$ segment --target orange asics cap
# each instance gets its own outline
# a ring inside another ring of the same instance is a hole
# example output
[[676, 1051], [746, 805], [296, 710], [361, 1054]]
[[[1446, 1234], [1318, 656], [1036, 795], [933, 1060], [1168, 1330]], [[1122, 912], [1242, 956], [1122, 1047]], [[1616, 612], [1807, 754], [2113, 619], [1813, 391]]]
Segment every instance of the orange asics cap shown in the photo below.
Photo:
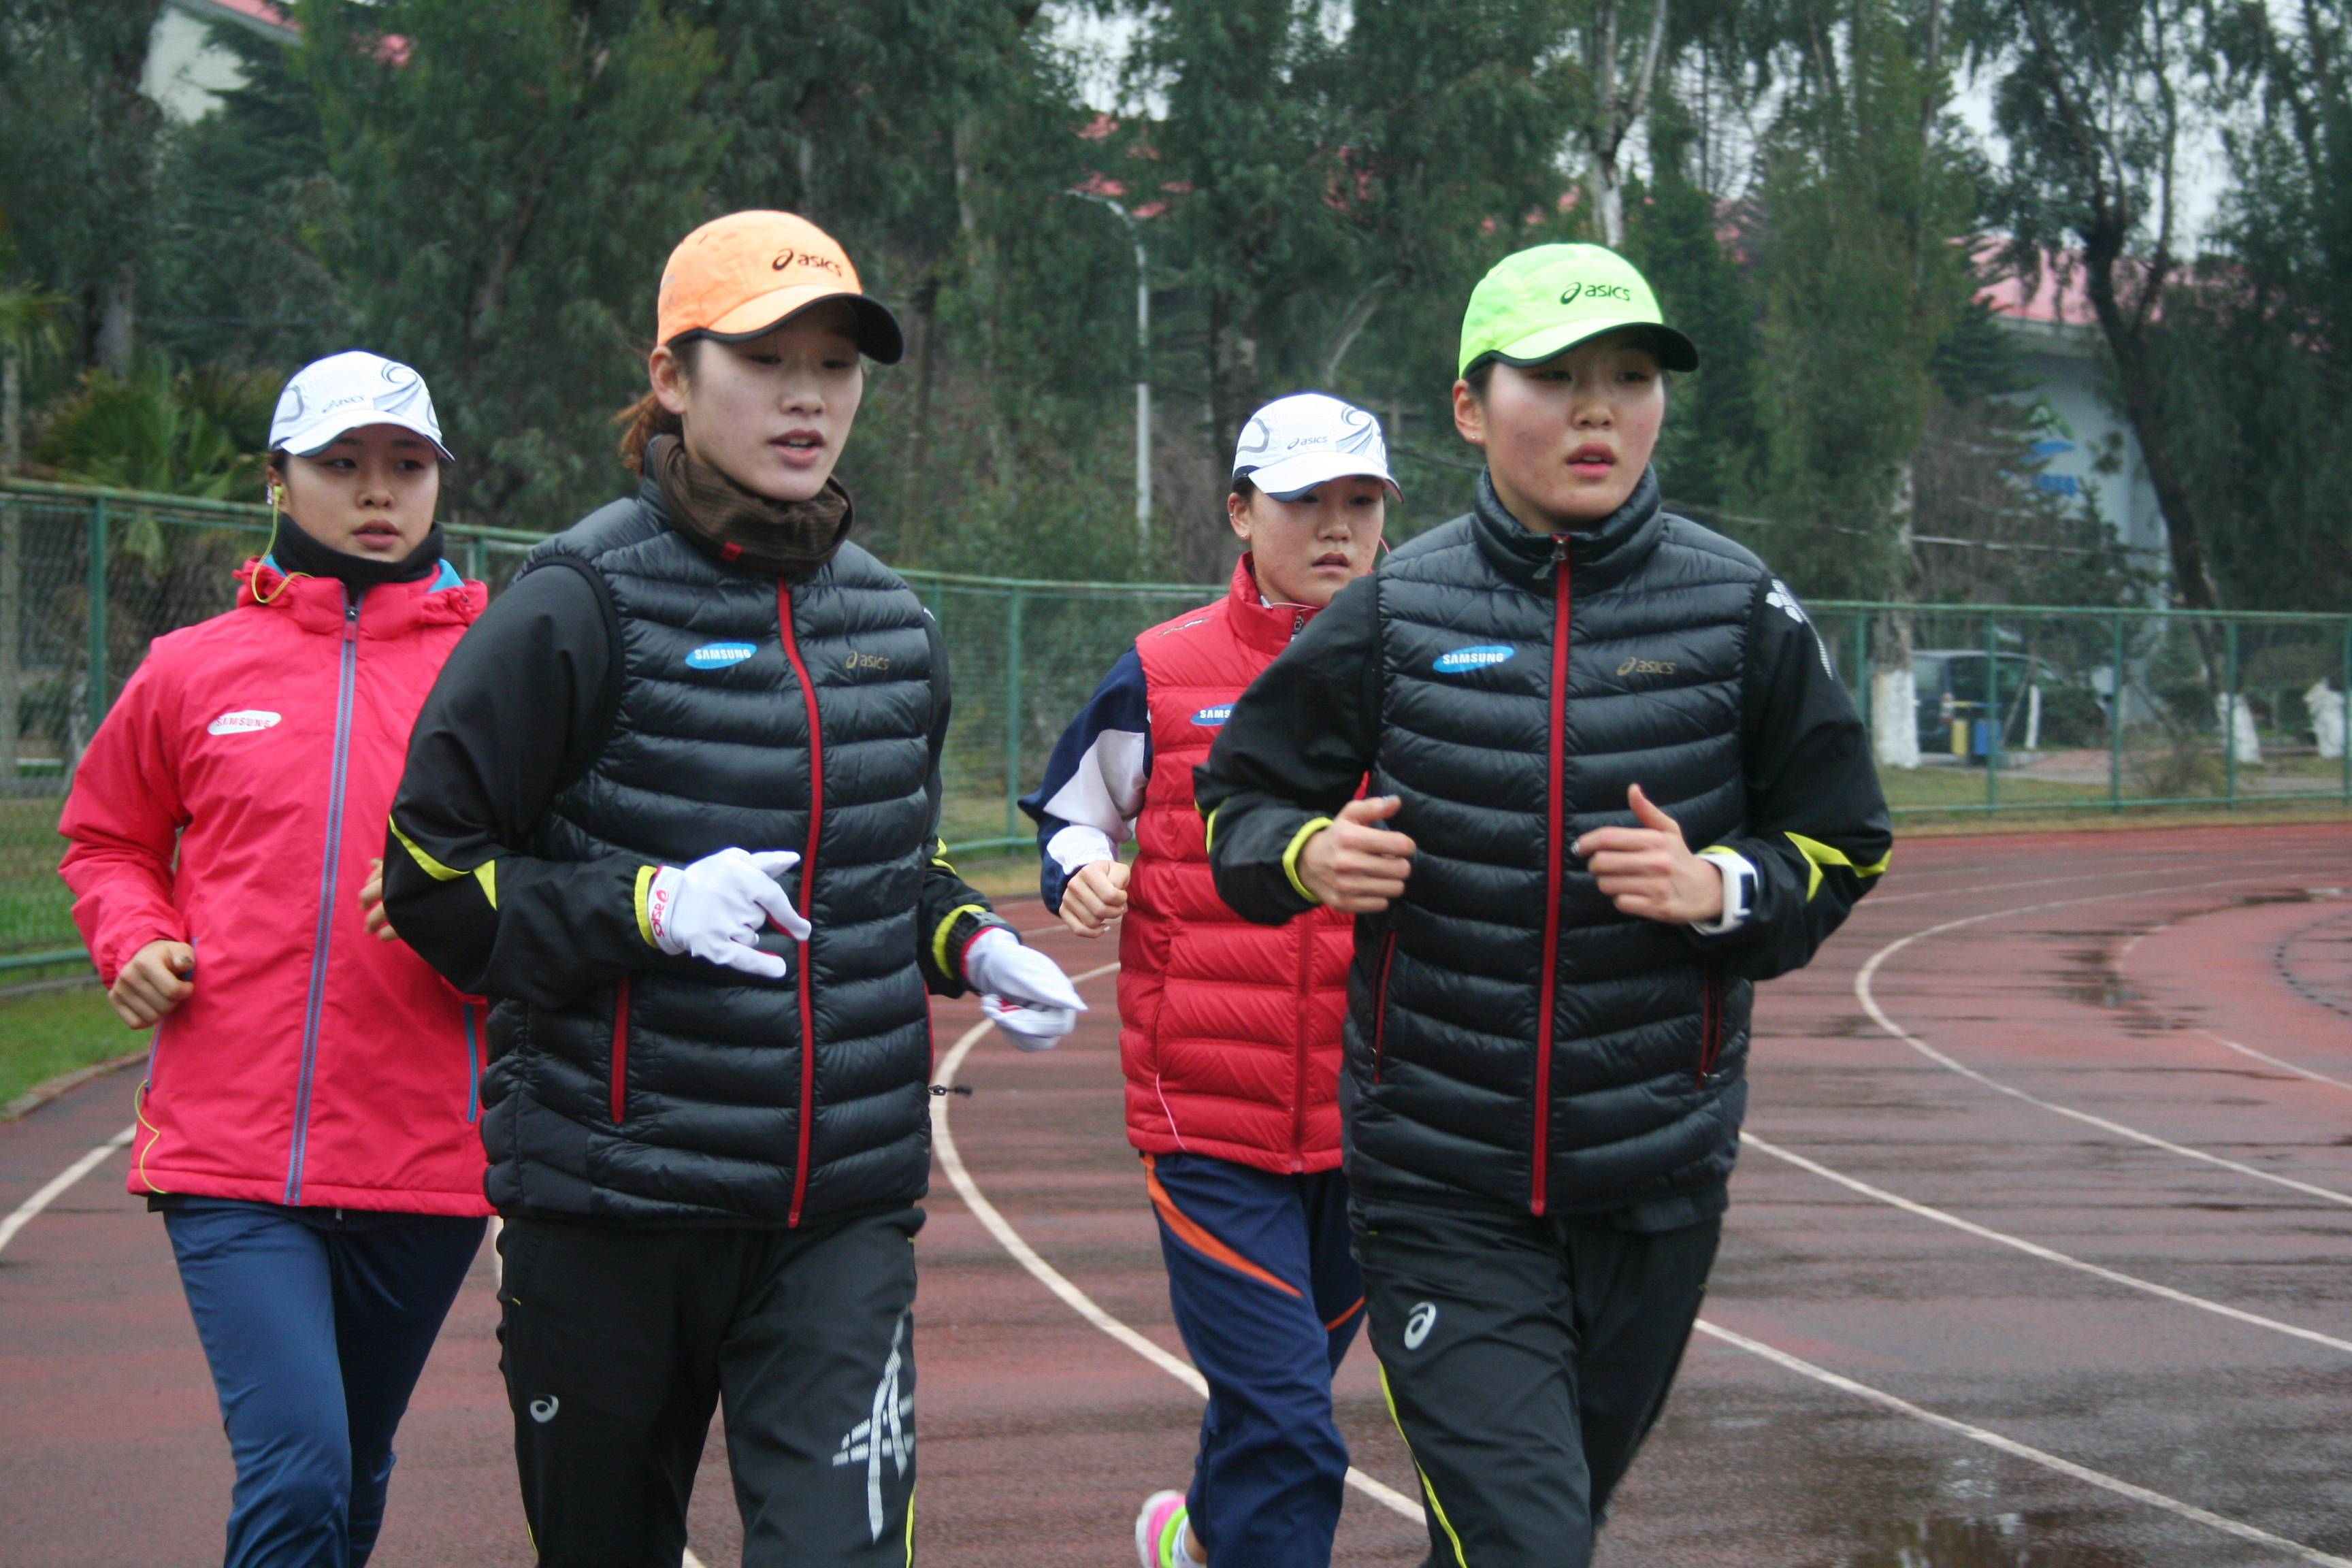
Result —
[[798, 216], [778, 211], [744, 211], [717, 218], [694, 230], [675, 248], [665, 268], [657, 302], [657, 341], [667, 345], [689, 335], [743, 341], [762, 335], [793, 314], [825, 299], [845, 299], [856, 313], [859, 350], [881, 363], [896, 363], [904, 354], [901, 328], [887, 306], [862, 292], [858, 278], [844, 249], [829, 235]]

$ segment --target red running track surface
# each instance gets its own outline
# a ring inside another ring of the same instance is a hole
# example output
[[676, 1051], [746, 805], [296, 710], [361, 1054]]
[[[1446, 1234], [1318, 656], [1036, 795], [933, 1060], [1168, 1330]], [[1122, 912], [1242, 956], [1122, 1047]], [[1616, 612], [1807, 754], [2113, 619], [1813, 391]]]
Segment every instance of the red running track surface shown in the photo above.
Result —
[[[1847, 1178], [2138, 1281], [2352, 1344], [2352, 826], [2256, 826], [1904, 841], [1887, 879], [1811, 969], [1764, 989], [1752, 1072], [1751, 1132]], [[1894, 1206], [1752, 1148], [1743, 1154], [1707, 1321], [1857, 1383], [2154, 1495], [2126, 1497], [1702, 1335], [1660, 1428], [1622, 1491], [1601, 1563], [1727, 1568], [2183, 1568], [2352, 1559], [2352, 1352], [2077, 1270]], [[0, 1565], [217, 1563], [229, 1471], [210, 1390], [157, 1221], [122, 1194], [120, 1152], [23, 1229], [0, 1258]], [[1128, 1563], [1133, 1510], [1146, 1490], [1184, 1483], [1199, 1405], [1172, 1377], [1082, 1320], [1012, 1259], [938, 1173], [921, 1250], [919, 1557], [960, 1568]], [[1097, 1008], [1058, 1052], [1025, 1058], [991, 1036], [969, 1054], [950, 1117], [971, 1177], [1036, 1253], [1115, 1317], [1174, 1352], [1155, 1230], [1121, 1127], [1108, 978], [1084, 986]], [[381, 1565], [528, 1563], [508, 1458], [487, 1252], [454, 1313], [407, 1418]], [[0, 1131], [0, 1214], [129, 1122], [130, 1073], [100, 1080]], [[1406, 1493], [1414, 1486], [1360, 1343], [1339, 1375], [1339, 1416], [1361, 1469]], [[1424, 1551], [1419, 1526], [1351, 1490], [1335, 1562], [1411, 1567]], [[712, 1568], [737, 1561], [723, 1452], [714, 1442], [693, 1510], [694, 1552]], [[1037, 939], [1075, 972], [1110, 961], [1113, 949], [1053, 933]], [[943, 1054], [977, 1016], [963, 1001], [938, 1008]], [[1911, 1044], [1874, 1020], [1854, 982], [1871, 961], [1869, 1000]], [[2189, 1510], [2250, 1525], [2266, 1540], [2234, 1537]]]

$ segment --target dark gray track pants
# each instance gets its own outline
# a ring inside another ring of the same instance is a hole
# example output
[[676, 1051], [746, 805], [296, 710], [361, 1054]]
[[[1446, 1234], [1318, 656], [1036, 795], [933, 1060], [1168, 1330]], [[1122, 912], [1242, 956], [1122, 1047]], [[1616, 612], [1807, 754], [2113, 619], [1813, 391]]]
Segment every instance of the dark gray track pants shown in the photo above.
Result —
[[510, 1218], [502, 1234], [501, 1343], [525, 1511], [542, 1568], [675, 1568], [687, 1543], [686, 1511], [714, 1407], [720, 1395], [749, 1568], [903, 1568], [910, 1554], [914, 1462], [912, 1303], [917, 1280], [911, 1242], [923, 1214], [912, 1208], [805, 1229], [708, 1229]]
[[1392, 1411], [1423, 1479], [1434, 1563], [1445, 1568], [1586, 1568], [1608, 1500], [1662, 1406], [1692, 1329], [1718, 1241], [1720, 1220], [1652, 1234], [1532, 1216], [1372, 1199], [1358, 1194], [1352, 1215], [1368, 1300], [1368, 1330]]

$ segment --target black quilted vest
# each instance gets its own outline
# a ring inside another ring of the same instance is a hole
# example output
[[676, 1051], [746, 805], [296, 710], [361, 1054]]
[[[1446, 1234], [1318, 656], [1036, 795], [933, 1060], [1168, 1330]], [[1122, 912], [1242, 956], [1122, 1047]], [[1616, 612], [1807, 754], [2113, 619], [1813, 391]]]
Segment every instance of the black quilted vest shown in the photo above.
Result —
[[1731, 1170], [1742, 1108], [1751, 986], [1716, 973], [1680, 928], [1620, 915], [1567, 848], [1584, 830], [1633, 824], [1626, 790], [1633, 782], [1681, 823], [1694, 849], [1743, 828], [1742, 693], [1750, 613], [1770, 580], [1762, 563], [1735, 542], [1660, 510], [1654, 477], [1646, 475], [1629, 503], [1599, 529], [1554, 539], [1527, 532], [1503, 509], [1482, 475], [1475, 510], [1397, 549], [1377, 573], [1383, 680], [1381, 739], [1370, 790], [1403, 798], [1394, 826], [1416, 839], [1419, 854], [1405, 898], [1383, 916], [1360, 918], [1342, 1100], [1349, 1125], [1349, 1181], [1369, 1191], [1497, 1201], [1548, 1215], [1589, 1213], [1714, 1186]]
[[929, 817], [925, 792], [933, 673], [923, 605], [897, 576], [854, 543], [816, 572], [784, 583], [720, 566], [668, 525], [651, 484], [636, 499], [612, 503], [533, 551], [525, 570], [563, 570], [556, 555], [586, 564], [610, 591], [624, 662], [612, 731], [592, 767], [551, 802], [530, 853], [570, 861], [619, 854], [681, 866], [728, 846], [799, 850], [814, 861], [812, 896], [793, 871], [787, 882], [814, 927], [806, 966], [772, 984], [688, 958], [658, 956], [616, 985], [561, 1008], [501, 1006], [511, 1042], [494, 1072], [503, 1092], [486, 1114], [489, 1198], [499, 1206], [616, 1220], [790, 1225], [920, 1198], [928, 1184], [930, 1049], [926, 990], [917, 964], [916, 910]]

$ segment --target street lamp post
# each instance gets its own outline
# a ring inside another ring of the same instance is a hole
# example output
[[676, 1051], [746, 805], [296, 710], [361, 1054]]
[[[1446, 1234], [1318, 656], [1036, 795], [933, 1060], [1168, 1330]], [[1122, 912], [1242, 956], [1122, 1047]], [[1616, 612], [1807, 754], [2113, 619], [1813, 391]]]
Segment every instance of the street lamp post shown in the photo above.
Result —
[[1150, 400], [1149, 377], [1150, 319], [1150, 289], [1147, 255], [1137, 217], [1118, 201], [1096, 192], [1074, 189], [1067, 194], [1098, 203], [1117, 214], [1127, 227], [1135, 247], [1137, 269], [1137, 311], [1136, 457], [1135, 516], [1139, 546], [1148, 550], [1150, 531], [1151, 493]]

